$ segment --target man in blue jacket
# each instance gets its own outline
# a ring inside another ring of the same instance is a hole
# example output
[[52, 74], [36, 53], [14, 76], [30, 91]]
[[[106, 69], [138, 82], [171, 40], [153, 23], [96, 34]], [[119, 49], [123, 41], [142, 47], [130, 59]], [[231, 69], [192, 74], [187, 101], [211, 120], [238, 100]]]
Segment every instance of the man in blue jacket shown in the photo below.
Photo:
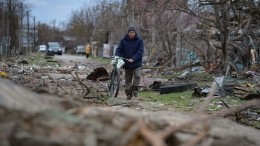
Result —
[[139, 95], [137, 94], [139, 83], [140, 85], [141, 73], [142, 59], [144, 47], [143, 41], [138, 35], [135, 28], [134, 27], [130, 27], [127, 34], [122, 38], [118, 47], [116, 50], [115, 56], [119, 56], [125, 58], [125, 63], [123, 67], [125, 70], [125, 92], [127, 96], [127, 100], [131, 100], [133, 96], [137, 97]]

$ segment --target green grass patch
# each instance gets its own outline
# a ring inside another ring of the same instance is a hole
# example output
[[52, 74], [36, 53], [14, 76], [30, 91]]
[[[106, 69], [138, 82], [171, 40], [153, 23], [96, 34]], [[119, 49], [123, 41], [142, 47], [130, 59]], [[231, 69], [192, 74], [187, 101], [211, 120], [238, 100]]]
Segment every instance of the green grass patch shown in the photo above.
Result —
[[140, 95], [145, 101], [162, 103], [168, 106], [170, 106], [177, 110], [184, 111], [194, 111], [197, 107], [199, 101], [201, 101], [197, 98], [192, 98], [192, 95], [193, 91], [185, 91], [187, 92], [183, 92], [167, 94], [160, 95], [159, 93], [155, 92], [142, 92]]
[[29, 65], [36, 65], [43, 66], [47, 65], [56, 66], [60, 66], [60, 62], [56, 60], [51, 59], [53, 58], [45, 59], [45, 53], [34, 53], [32, 54], [28, 57], [28, 61]]
[[[192, 90], [188, 90], [190, 91], [182, 92], [168, 94], [164, 94], [162, 95], [156, 92], [144, 92], [140, 93], [140, 97], [144, 100], [150, 102], [155, 102], [162, 103], [175, 109], [178, 111], [190, 112], [194, 112], [197, 108], [202, 103], [205, 98], [206, 97], [192, 97], [193, 90], [192, 92]], [[236, 97], [227, 97], [225, 98], [219, 98], [213, 99], [207, 108], [207, 111], [212, 112], [222, 109], [227, 108], [221, 103], [221, 99], [222, 100], [231, 107], [234, 106], [240, 105], [244, 103], [245, 102]]]
[[93, 61], [98, 62], [102, 64], [109, 64], [111, 61], [112, 60], [108, 58], [96, 57], [90, 56], [90, 57]]
[[213, 99], [208, 107], [208, 111], [216, 111], [221, 109], [228, 108], [224, 106], [221, 101], [222, 101], [227, 104], [230, 108], [236, 106], [242, 105], [245, 101], [242, 100], [236, 97], [235, 97], [231, 96], [233, 97], [217, 98]]
[[39, 65], [47, 63], [47, 62], [44, 57], [45, 55], [42, 53], [35, 53], [31, 54], [28, 58], [28, 63], [31, 65], [36, 64], [34, 65]]
[[254, 121], [250, 123], [247, 123], [247, 125], [254, 127], [258, 129], [260, 129], [260, 122], [258, 121]]

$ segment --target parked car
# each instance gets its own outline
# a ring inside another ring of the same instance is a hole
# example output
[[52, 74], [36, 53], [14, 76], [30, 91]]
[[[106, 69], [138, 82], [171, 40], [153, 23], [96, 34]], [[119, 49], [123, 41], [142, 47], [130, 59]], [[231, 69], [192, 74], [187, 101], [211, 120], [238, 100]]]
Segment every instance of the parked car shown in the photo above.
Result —
[[46, 52], [46, 50], [47, 46], [45, 45], [39, 45], [38, 47], [38, 51], [41, 52]]
[[75, 48], [76, 54], [85, 54], [86, 52], [85, 51], [85, 47], [83, 45], [79, 45]]
[[47, 54], [48, 55], [52, 55], [57, 54], [58, 55], [62, 55], [62, 50], [58, 42], [48, 42], [47, 47], [46, 55]]

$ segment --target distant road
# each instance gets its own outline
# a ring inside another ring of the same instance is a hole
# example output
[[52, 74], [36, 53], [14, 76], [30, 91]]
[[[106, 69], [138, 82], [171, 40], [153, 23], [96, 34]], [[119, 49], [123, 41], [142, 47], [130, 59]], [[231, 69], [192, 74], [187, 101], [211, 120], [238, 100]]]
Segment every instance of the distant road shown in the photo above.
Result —
[[85, 55], [76, 55], [64, 54], [62, 55], [55, 55], [55, 59], [58, 59], [65, 62], [71, 62], [69, 61], [78, 62], [87, 62], [90, 60], [86, 58]]

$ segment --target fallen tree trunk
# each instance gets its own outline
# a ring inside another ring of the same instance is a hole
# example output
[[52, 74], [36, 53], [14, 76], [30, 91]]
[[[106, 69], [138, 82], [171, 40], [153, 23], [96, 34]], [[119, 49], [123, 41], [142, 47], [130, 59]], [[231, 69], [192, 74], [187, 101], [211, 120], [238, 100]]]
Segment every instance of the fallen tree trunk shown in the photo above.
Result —
[[[260, 145], [260, 131], [249, 127], [243, 126], [222, 118], [204, 118], [200, 119], [195, 115], [186, 115], [169, 111], [152, 112], [138, 111], [125, 108], [101, 107], [96, 107], [86, 106], [83, 101], [81, 105], [78, 100], [70, 98], [39, 94], [33, 93], [25, 89], [19, 87], [5, 80], [0, 79], [0, 146], [31, 146], [35, 145], [46, 146], [106, 146], [110, 145], [117, 146], [146, 146], [150, 145], [157, 146], [163, 146], [174, 145], [178, 146], [188, 144], [192, 146], [200, 143], [215, 146], [227, 146], [232, 145], [245, 146], [255, 146]], [[176, 127], [175, 132], [171, 131], [170, 135], [165, 133], [169, 127]], [[181, 124], [189, 122], [192, 123], [185, 126]]]

